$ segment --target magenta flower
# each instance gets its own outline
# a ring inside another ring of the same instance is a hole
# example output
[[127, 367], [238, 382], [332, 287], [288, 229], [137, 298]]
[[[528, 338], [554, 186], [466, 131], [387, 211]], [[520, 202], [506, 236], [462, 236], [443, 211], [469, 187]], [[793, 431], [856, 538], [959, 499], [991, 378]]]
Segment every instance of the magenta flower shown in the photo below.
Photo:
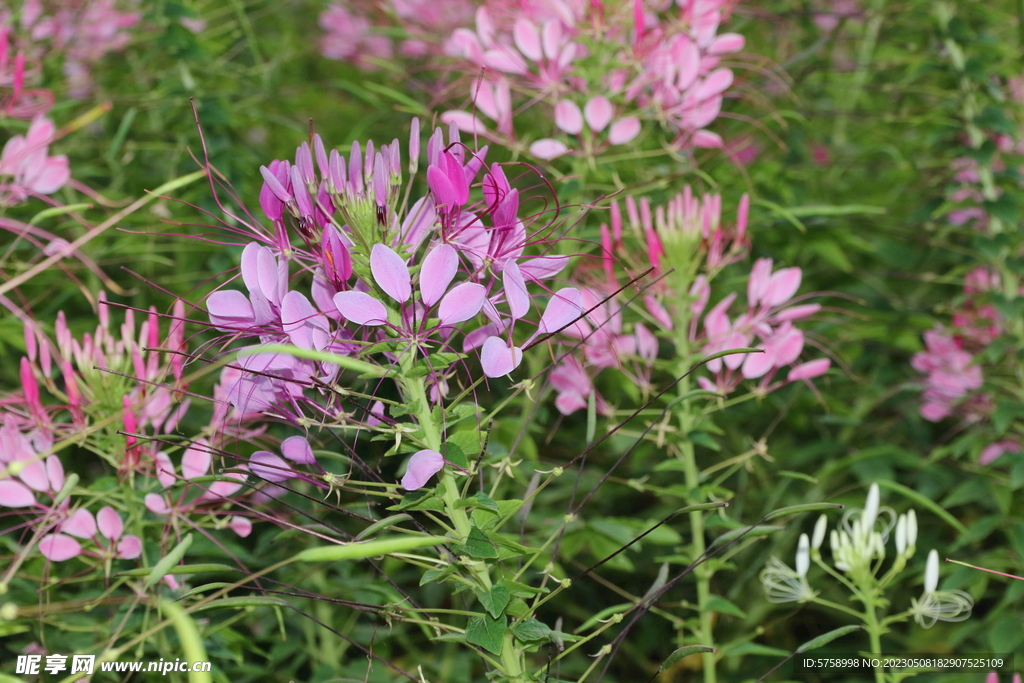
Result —
[[124, 535], [124, 524], [119, 514], [109, 506], [104, 506], [94, 518], [87, 510], [80, 508], [61, 524], [59, 532], [50, 534], [42, 538], [39, 543], [40, 552], [46, 558], [55, 562], [65, 561], [84, 553], [80, 543], [75, 537], [82, 539], [92, 539], [97, 550], [85, 554], [103, 559], [136, 559], [141, 555], [142, 541], [135, 535]]

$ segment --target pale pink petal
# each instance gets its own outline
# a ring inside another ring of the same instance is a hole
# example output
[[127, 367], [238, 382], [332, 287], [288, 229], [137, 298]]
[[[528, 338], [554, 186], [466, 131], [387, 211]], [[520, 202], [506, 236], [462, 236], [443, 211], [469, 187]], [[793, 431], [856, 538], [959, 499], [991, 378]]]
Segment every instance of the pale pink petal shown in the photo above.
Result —
[[614, 108], [608, 99], [601, 94], [590, 99], [586, 104], [584, 108], [584, 116], [590, 129], [596, 133], [602, 132], [612, 120], [614, 113]]
[[720, 135], [705, 129], [701, 129], [693, 133], [691, 140], [691, 146], [702, 149], [719, 149], [724, 146], [724, 142]]
[[745, 39], [743, 35], [734, 33], [719, 34], [707, 49], [708, 54], [717, 55], [740, 51], [744, 48], [745, 43]]
[[454, 125], [462, 132], [473, 134], [483, 134], [487, 132], [487, 128], [476, 116], [471, 113], [463, 111], [449, 111], [441, 114], [441, 121], [447, 125]]
[[457, 271], [459, 261], [458, 256], [454, 248], [447, 244], [438, 244], [428, 253], [422, 264], [419, 277], [419, 285], [421, 292], [421, 300], [425, 306], [433, 306], [446, 292]]
[[798, 267], [780, 269], [772, 275], [768, 284], [764, 299], [769, 306], [777, 306], [789, 300], [799, 288], [803, 271]]
[[609, 142], [614, 145], [623, 144], [632, 141], [640, 132], [641, 128], [641, 124], [639, 119], [635, 117], [627, 117], [616, 121], [611, 127], [609, 134]]
[[293, 436], [285, 439], [281, 445], [281, 451], [285, 458], [299, 464], [314, 465], [316, 461], [309, 443], [305, 437], [301, 436]]
[[513, 36], [516, 46], [526, 57], [535, 62], [539, 62], [543, 58], [540, 34], [534, 23], [524, 18], [520, 17], [515, 23], [513, 30]]
[[49, 560], [55, 562], [65, 561], [79, 555], [82, 551], [81, 546], [78, 541], [71, 537], [60, 533], [47, 535], [39, 541], [39, 549], [41, 554]]
[[530, 297], [518, 266], [514, 261], [507, 264], [503, 273], [504, 292], [511, 311], [511, 316], [515, 319], [522, 318], [530, 309]]
[[228, 497], [243, 487], [241, 482], [245, 480], [245, 475], [240, 473], [227, 473], [223, 475], [227, 479], [222, 479], [214, 482], [209, 486], [209, 490], [203, 494], [202, 498], [207, 499], [215, 499]]
[[209, 444], [203, 439], [198, 439], [194, 445], [186, 449], [182, 458], [182, 473], [185, 478], [192, 479], [206, 475], [210, 468], [212, 457], [209, 451]]
[[568, 263], [570, 257], [564, 256], [543, 256], [524, 260], [524, 262], [518, 264], [523, 278], [539, 282], [553, 277], [563, 270]]
[[231, 518], [229, 524], [230, 528], [240, 537], [244, 538], [250, 535], [253, 527], [251, 521], [246, 517], [236, 515]]
[[108, 539], [115, 540], [121, 537], [124, 527], [123, 522], [119, 514], [111, 506], [104, 506], [97, 514], [97, 523], [100, 533]]
[[377, 242], [371, 251], [370, 262], [371, 269], [375, 283], [394, 300], [400, 303], [407, 302], [411, 295], [411, 280], [407, 265], [404, 259], [391, 249], [383, 244]]
[[54, 492], [58, 492], [63, 488], [65, 481], [65, 473], [61, 461], [57, 455], [51, 455], [46, 458], [45, 464], [50, 490]]
[[779, 312], [773, 318], [778, 321], [790, 321], [800, 319], [817, 313], [821, 308], [821, 304], [807, 304], [803, 305], [793, 306]]
[[268, 451], [256, 451], [250, 458], [250, 471], [258, 477], [270, 482], [279, 482], [287, 480], [293, 477], [290, 465], [280, 457]]
[[341, 315], [351, 322], [361, 325], [381, 325], [387, 322], [387, 310], [383, 304], [365, 292], [347, 291], [336, 293], [333, 298], [334, 303]]
[[517, 367], [522, 362], [522, 352], [520, 348], [514, 346], [510, 347], [500, 337], [492, 336], [485, 341], [481, 350], [481, 363], [485, 376], [493, 378], [507, 375]]
[[91, 512], [83, 508], [79, 508], [61, 524], [60, 531], [69, 535], [84, 539], [88, 539], [96, 536], [97, 528], [95, 519]]
[[166, 452], [161, 451], [156, 454], [154, 458], [156, 462], [156, 477], [163, 487], [168, 487], [173, 485], [176, 480], [174, 467], [170, 458]]
[[816, 359], [793, 367], [788, 374], [787, 381], [791, 382], [801, 380], [811, 379], [825, 374], [829, 368], [831, 363], [830, 359]]
[[484, 65], [498, 71], [520, 75], [528, 74], [528, 66], [524, 59], [510, 47], [502, 47], [498, 49], [484, 51], [483, 58]]
[[581, 317], [583, 313], [583, 306], [581, 293], [578, 289], [566, 287], [556, 291], [552, 296], [542, 316], [538, 330], [537, 335], [555, 332], [567, 327], [571, 323]]
[[772, 348], [761, 346], [764, 350], [760, 353], [753, 353], [747, 354], [742, 367], [742, 374], [747, 379], [752, 379], [760, 377], [765, 374], [775, 366], [775, 355]]
[[479, 313], [483, 305], [486, 294], [486, 288], [480, 284], [472, 283], [462, 283], [448, 292], [441, 301], [438, 312], [439, 319], [442, 325], [450, 325], [468, 320]]
[[141, 554], [142, 550], [142, 544], [141, 539], [134, 535], [126, 535], [121, 539], [117, 545], [117, 557], [121, 559], [125, 559], [129, 560], [138, 558]]
[[144, 501], [146, 508], [155, 514], [169, 514], [170, 509], [164, 497], [155, 493], [150, 493], [145, 496]]
[[583, 116], [577, 104], [569, 100], [561, 100], [555, 105], [554, 112], [554, 119], [555, 125], [563, 131], [567, 133], [575, 135], [581, 133], [583, 126]]
[[210, 295], [207, 301], [207, 305], [211, 324], [223, 331], [230, 331], [252, 327], [256, 321], [253, 307], [248, 298], [242, 292], [235, 290], [221, 290]]
[[[44, 492], [49, 491], [49, 480], [44, 462], [35, 460], [24, 466], [18, 476], [24, 484], [37, 491]], [[35, 457], [30, 455], [29, 457]]]
[[567, 152], [568, 148], [565, 144], [557, 140], [546, 138], [537, 141], [531, 144], [529, 150], [532, 155], [540, 159], [549, 160]]
[[645, 307], [650, 315], [665, 329], [670, 331], [674, 329], [674, 325], [671, 317], [667, 310], [652, 296], [646, 295], [644, 298]]
[[38, 174], [32, 178], [31, 190], [40, 194], [52, 194], [65, 185], [70, 178], [70, 173], [67, 156], [62, 155], [47, 158], [43, 164]]
[[443, 456], [436, 451], [424, 449], [417, 452], [410, 459], [407, 466], [406, 472], [401, 481], [402, 488], [412, 491], [422, 488], [432, 476], [442, 469], [445, 462]]
[[762, 258], [757, 260], [751, 270], [747, 288], [748, 302], [751, 307], [754, 307], [761, 303], [767, 293], [773, 263], [771, 259], [767, 258]]
[[658, 356], [659, 346], [656, 336], [641, 323], [635, 324], [636, 343], [638, 355], [648, 361], [652, 361]]

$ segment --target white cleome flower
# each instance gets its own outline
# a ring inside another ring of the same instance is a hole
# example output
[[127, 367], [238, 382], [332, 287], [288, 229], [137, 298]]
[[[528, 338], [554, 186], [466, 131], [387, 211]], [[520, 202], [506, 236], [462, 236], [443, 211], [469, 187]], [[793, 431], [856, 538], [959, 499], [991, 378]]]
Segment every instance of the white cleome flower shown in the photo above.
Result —
[[812, 599], [818, 594], [811, 590], [805, 576], [801, 575], [774, 557], [769, 557], [765, 568], [759, 576], [764, 588], [766, 599], [771, 603], [798, 602], [804, 602]]
[[924, 581], [924, 591], [920, 600], [912, 599], [910, 610], [918, 624], [925, 628], [929, 628], [939, 621], [960, 622], [970, 617], [974, 602], [970, 595], [961, 590], [937, 591], [939, 572], [938, 552], [933, 549], [929, 553], [926, 565]]

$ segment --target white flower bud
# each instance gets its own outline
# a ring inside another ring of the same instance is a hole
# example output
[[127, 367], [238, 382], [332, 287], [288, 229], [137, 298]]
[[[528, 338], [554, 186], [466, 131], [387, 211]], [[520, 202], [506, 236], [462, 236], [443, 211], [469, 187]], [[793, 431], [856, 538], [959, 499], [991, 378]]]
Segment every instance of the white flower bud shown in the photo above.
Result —
[[873, 529], [879, 510], [880, 500], [880, 494], [878, 485], [874, 483], [870, 486], [864, 509], [861, 516], [861, 526], [864, 533], [870, 533]]
[[833, 529], [830, 533], [830, 546], [832, 550], [833, 554], [837, 553], [841, 546], [840, 537], [837, 531]]
[[811, 547], [818, 550], [822, 545], [827, 527], [827, 518], [825, 514], [822, 514], [818, 519], [815, 525], [811, 542]]
[[907, 519], [906, 515], [900, 515], [897, 521], [895, 532], [895, 542], [898, 555], [902, 556], [905, 553], [907, 545]]
[[796, 571], [798, 576], [802, 577], [806, 576], [809, 568], [810, 560], [809, 551], [810, 553], [810, 542], [806, 533], [800, 535], [796, 557]]
[[929, 553], [926, 564], [924, 583], [924, 594], [934, 593], [938, 585], [939, 573], [939, 558], [936, 550], [932, 549]]
[[916, 546], [917, 533], [918, 529], [916, 513], [912, 508], [907, 514], [907, 543], [908, 547], [912, 548]]

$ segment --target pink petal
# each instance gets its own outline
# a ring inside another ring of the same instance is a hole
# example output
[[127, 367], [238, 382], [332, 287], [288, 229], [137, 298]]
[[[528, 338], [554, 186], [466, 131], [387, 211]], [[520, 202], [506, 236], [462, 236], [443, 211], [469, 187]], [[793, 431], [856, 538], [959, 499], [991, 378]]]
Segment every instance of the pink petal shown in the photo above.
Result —
[[[462, 132], [473, 134], [483, 134], [487, 132], [487, 128], [474, 114], [463, 111], [449, 111], [441, 115], [441, 121], [447, 125], [454, 125]], [[480, 110], [483, 111], [483, 106]]]
[[248, 298], [242, 292], [235, 290], [221, 290], [210, 295], [207, 301], [207, 305], [211, 324], [223, 331], [231, 331], [251, 327], [255, 321], [254, 309]]
[[123, 522], [119, 514], [111, 506], [105, 506], [97, 513], [97, 523], [100, 533], [108, 539], [115, 540], [121, 537], [124, 527]]
[[52, 194], [65, 185], [70, 178], [70, 173], [67, 156], [62, 155], [47, 158], [39, 172], [32, 180], [31, 189], [40, 194]]
[[79, 555], [82, 551], [81, 546], [78, 541], [71, 537], [59, 533], [47, 535], [39, 541], [39, 547], [41, 554], [49, 560], [55, 562], [65, 561]]
[[182, 475], [188, 479], [192, 479], [206, 475], [210, 468], [212, 456], [209, 450], [209, 446], [205, 439], [198, 439], [194, 445], [187, 448], [182, 458]]
[[[24, 484], [37, 491], [44, 492], [49, 491], [49, 480], [45, 466], [42, 461], [36, 460], [24, 466], [18, 476]], [[27, 457], [35, 457], [30, 455]]]
[[164, 497], [155, 493], [150, 493], [145, 496], [144, 501], [146, 508], [155, 514], [169, 514], [170, 509]]
[[92, 513], [83, 508], [79, 508], [66, 520], [60, 526], [60, 531], [69, 535], [84, 539], [88, 539], [94, 537], [97, 531], [96, 521]]
[[672, 319], [668, 312], [654, 297], [648, 295], [644, 297], [645, 307], [650, 315], [665, 329], [671, 331], [674, 327]]
[[565, 144], [557, 140], [546, 138], [537, 141], [531, 144], [529, 150], [531, 155], [541, 159], [548, 160], [558, 156], [567, 152], [568, 148]]
[[692, 146], [701, 149], [719, 149], [724, 146], [724, 142], [720, 135], [704, 129], [694, 132], [690, 142]]
[[802, 351], [804, 344], [804, 340], [803, 333], [798, 329], [794, 327], [789, 327], [788, 329], [782, 330], [772, 338], [771, 343], [775, 350], [775, 367], [779, 367], [790, 364], [796, 360]]
[[141, 554], [142, 548], [142, 542], [137, 536], [131, 535], [125, 535], [117, 545], [117, 557], [121, 559], [125, 559], [129, 560], [138, 558]]
[[472, 283], [463, 283], [458, 285], [445, 295], [440, 304], [438, 314], [442, 325], [449, 325], [465, 321], [477, 315], [482, 308], [486, 294], [486, 288], [480, 284]]
[[554, 112], [554, 117], [555, 125], [565, 132], [574, 135], [578, 134], [582, 131], [583, 125], [583, 116], [578, 105], [569, 100], [561, 100], [555, 105]]
[[582, 316], [583, 310], [582, 296], [578, 289], [566, 287], [556, 291], [552, 296], [543, 314], [538, 328], [537, 335], [559, 331]]
[[370, 260], [371, 270], [375, 283], [394, 300], [400, 303], [407, 302], [411, 295], [411, 280], [407, 265], [404, 259], [391, 249], [383, 244], [377, 242], [372, 249]]
[[513, 36], [516, 46], [526, 57], [535, 62], [539, 62], [543, 58], [540, 33], [533, 22], [521, 17], [517, 19], [513, 28]]
[[485, 376], [493, 378], [500, 377], [508, 374], [521, 364], [522, 352], [520, 348], [514, 346], [510, 347], [500, 337], [492, 336], [485, 341], [481, 350], [481, 363]]
[[172, 462], [166, 452], [161, 451], [156, 454], [154, 458], [156, 462], [156, 477], [163, 487], [168, 487], [174, 484], [176, 480], [174, 467]]
[[[747, 354], [742, 367], [742, 374], [747, 379], [752, 379], [760, 377], [765, 374], [775, 366], [775, 355], [772, 348], [768, 347], [761, 353], [753, 353]], [[757, 348], [764, 348], [764, 344], [763, 346]]]
[[745, 43], [745, 39], [743, 35], [735, 33], [726, 33], [717, 36], [710, 46], [707, 49], [708, 54], [717, 55], [740, 51], [744, 48]]
[[791, 382], [801, 380], [808, 380], [825, 374], [829, 368], [831, 363], [830, 359], [817, 359], [793, 367], [788, 374], [787, 381]]
[[63, 488], [65, 481], [65, 473], [61, 461], [57, 455], [51, 455], [46, 458], [45, 464], [50, 490], [54, 492], [58, 492]]
[[602, 132], [612, 120], [614, 113], [614, 109], [612, 105], [606, 97], [600, 95], [590, 99], [586, 104], [584, 108], [584, 116], [590, 129], [596, 133]]
[[387, 322], [387, 310], [383, 304], [365, 292], [347, 291], [336, 293], [333, 298], [334, 303], [338, 310], [347, 320], [360, 325], [381, 325]]
[[202, 498], [207, 499], [212, 499], [225, 498], [236, 492], [243, 487], [241, 481], [245, 480], [245, 475], [240, 473], [228, 473], [223, 476], [227, 479], [222, 479], [214, 482], [209, 486], [209, 490], [203, 494]]
[[230, 528], [239, 536], [243, 538], [247, 537], [252, 532], [252, 523], [248, 518], [236, 515], [231, 518], [229, 524]]
[[436, 451], [424, 449], [417, 452], [410, 459], [407, 466], [406, 472], [401, 481], [402, 487], [410, 492], [423, 487], [430, 478], [442, 469], [445, 463], [443, 456]]
[[780, 321], [790, 321], [800, 319], [817, 313], [821, 308], [821, 304], [806, 304], [804, 305], [792, 306], [780, 312], [774, 316], [774, 319]]
[[552, 278], [564, 269], [569, 260], [569, 256], [542, 256], [524, 260], [519, 265], [520, 271], [524, 278], [537, 282]]
[[250, 458], [250, 471], [255, 475], [269, 482], [279, 482], [288, 480], [294, 476], [291, 471], [291, 466], [284, 460], [280, 457], [268, 451], [257, 451]]
[[609, 142], [614, 145], [623, 144], [632, 140], [641, 132], [641, 124], [639, 119], [635, 117], [628, 117], [619, 120], [612, 124], [609, 134]]
[[326, 321], [320, 318], [310, 302], [301, 292], [289, 291], [282, 300], [281, 313], [282, 328], [295, 346], [310, 350], [314, 348], [313, 337], [313, 327], [327, 328]]
[[530, 309], [530, 298], [518, 265], [513, 261], [507, 264], [503, 273], [503, 280], [505, 295], [511, 311], [511, 316], [515, 319], [522, 318]]
[[718, 95], [725, 91], [733, 82], [733, 74], [731, 70], [724, 68], [711, 72], [695, 90], [692, 95], [695, 101], [701, 101]]
[[21, 483], [8, 479], [0, 480], [0, 506], [12, 508], [28, 507], [35, 505], [35, 499], [32, 491]]
[[802, 270], [798, 267], [780, 269], [772, 275], [768, 284], [764, 299], [769, 306], [777, 306], [789, 300], [797, 291], [801, 282]]
[[747, 287], [748, 303], [751, 307], [755, 307], [761, 303], [767, 293], [773, 263], [771, 259], [767, 258], [762, 258], [757, 260], [752, 268]]
[[285, 439], [281, 445], [281, 451], [285, 458], [299, 464], [314, 465], [316, 461], [309, 443], [305, 437], [299, 436], [293, 436]]
[[652, 361], [658, 356], [659, 346], [656, 336], [641, 323], [637, 323], [635, 326], [636, 342], [638, 355], [648, 361]]
[[454, 248], [447, 244], [441, 244], [434, 247], [425, 257], [421, 267], [419, 278], [419, 285], [423, 304], [429, 307], [439, 301], [448, 288], [457, 271], [459, 261], [457, 253]]

